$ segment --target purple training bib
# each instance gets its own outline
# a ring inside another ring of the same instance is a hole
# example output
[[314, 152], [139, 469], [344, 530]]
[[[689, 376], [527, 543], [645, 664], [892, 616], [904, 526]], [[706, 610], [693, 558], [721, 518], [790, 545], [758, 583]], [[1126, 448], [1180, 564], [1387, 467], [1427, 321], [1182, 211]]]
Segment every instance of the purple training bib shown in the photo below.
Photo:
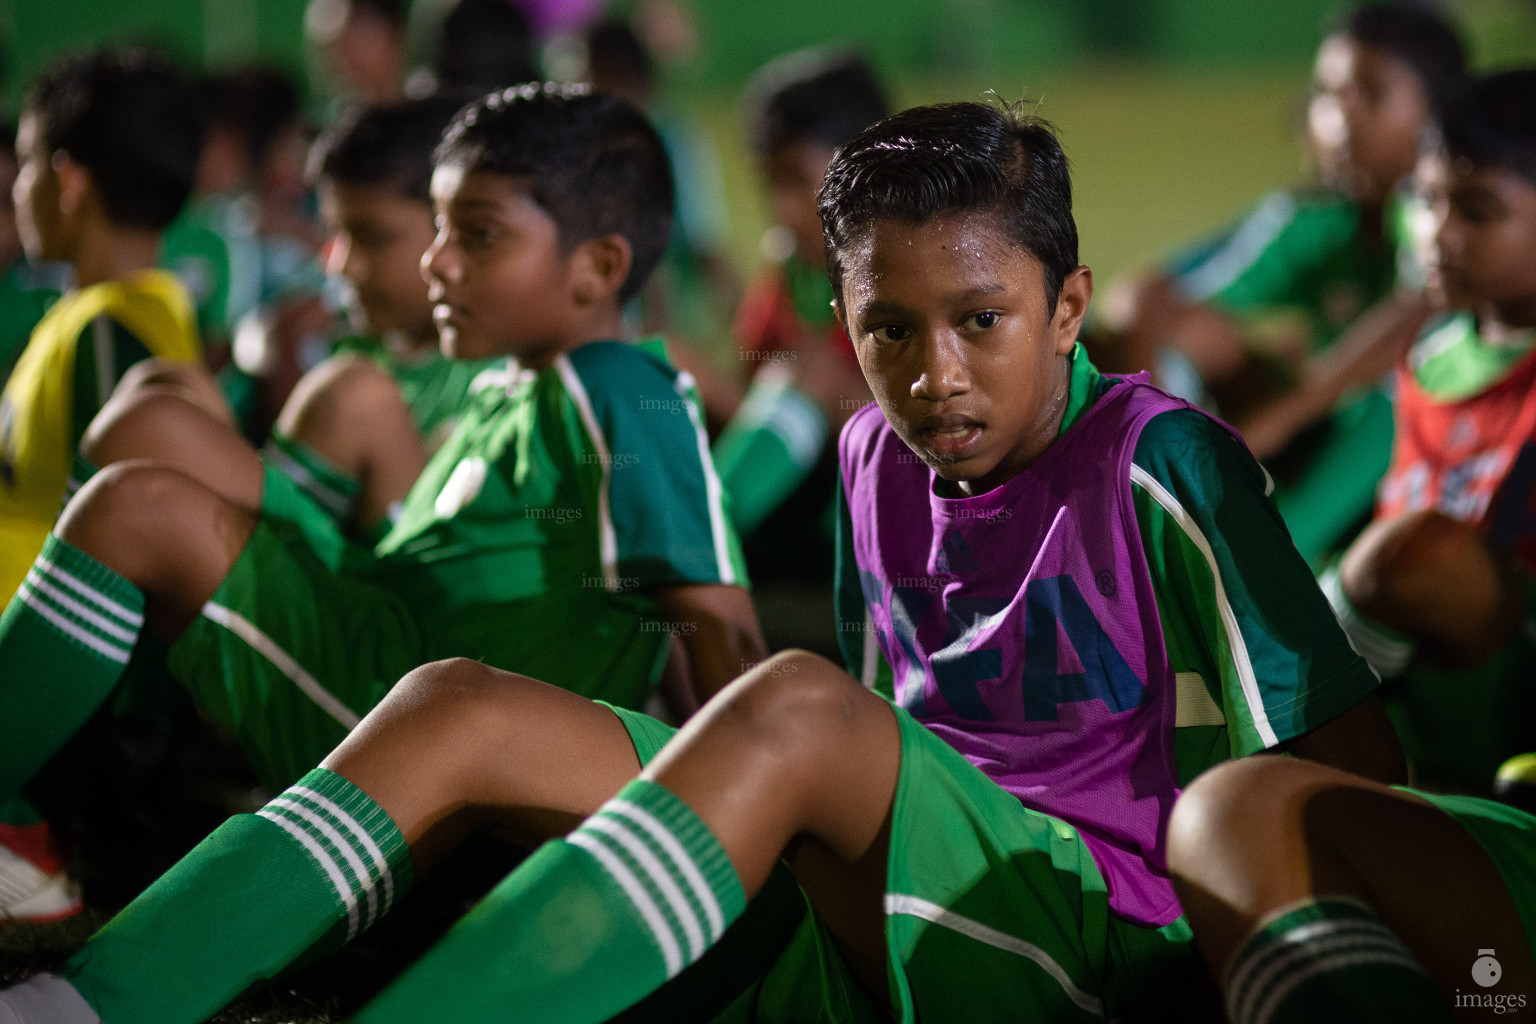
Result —
[[899, 438], [874, 405], [851, 418], [841, 437], [840, 456], [862, 589], [880, 647], [894, 672], [896, 701], [1024, 805], [1075, 825], [1107, 881], [1110, 907], [1122, 918], [1153, 927], [1167, 924], [1182, 913], [1166, 870], [1163, 836], [1178, 789], [1174, 758], [1175, 689], [1134, 508], [1130, 476], [1135, 445], [1145, 423], [1158, 413], [1191, 407], [1138, 379], [1123, 380], [1104, 394], [1026, 470], [984, 495], [950, 500], [933, 495], [934, 474]]

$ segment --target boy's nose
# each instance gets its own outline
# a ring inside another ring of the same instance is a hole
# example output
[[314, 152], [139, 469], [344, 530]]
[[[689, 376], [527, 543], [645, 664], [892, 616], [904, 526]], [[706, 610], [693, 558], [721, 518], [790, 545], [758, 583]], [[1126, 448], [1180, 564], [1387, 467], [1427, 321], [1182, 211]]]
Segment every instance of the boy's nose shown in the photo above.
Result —
[[934, 334], [921, 349], [922, 362], [911, 388], [912, 397], [934, 401], [942, 401], [969, 390], [969, 376], [964, 357], [964, 343], [952, 332], [945, 331]]

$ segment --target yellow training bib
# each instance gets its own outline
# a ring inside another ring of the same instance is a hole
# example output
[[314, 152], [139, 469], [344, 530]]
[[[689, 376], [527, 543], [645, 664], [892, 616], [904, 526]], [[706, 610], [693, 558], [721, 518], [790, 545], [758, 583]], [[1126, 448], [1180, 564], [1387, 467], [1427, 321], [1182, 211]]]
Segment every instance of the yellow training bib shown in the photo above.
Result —
[[[186, 291], [172, 274], [150, 269], [123, 280], [96, 284], [62, 296], [35, 328], [0, 398], [0, 606], [9, 601], [32, 565], [58, 515], [72, 461], [75, 358], [80, 339], [98, 317], [107, 317], [129, 330], [154, 356], [180, 362], [197, 362], [201, 356], [193, 308]], [[102, 381], [104, 394], [115, 381]], [[98, 366], [111, 366], [100, 354]], [[97, 336], [110, 340], [110, 324], [107, 332]]]

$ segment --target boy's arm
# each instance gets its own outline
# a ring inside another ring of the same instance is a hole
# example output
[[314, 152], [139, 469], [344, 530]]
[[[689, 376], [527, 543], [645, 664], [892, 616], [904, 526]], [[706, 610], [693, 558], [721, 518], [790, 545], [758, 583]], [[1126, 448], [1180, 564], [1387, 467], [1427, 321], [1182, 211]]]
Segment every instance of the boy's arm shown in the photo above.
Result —
[[695, 694], [703, 701], [765, 655], [751, 600], [739, 542], [729, 520], [725, 495], [710, 456], [702, 415], [688, 377], [622, 346], [596, 345], [573, 351], [567, 390], [581, 395], [601, 429], [601, 448], [583, 461], [598, 470], [608, 501], [594, 501], [594, 513], [608, 517], [601, 533], [611, 533], [614, 572], [629, 588], [652, 594], [659, 612], [682, 641]]
[[767, 653], [749, 592], [744, 587], [703, 584], [666, 587], [655, 591], [655, 597], [665, 617], [682, 642], [694, 696], [701, 705], [740, 674], [765, 658]]
[[1181, 685], [1193, 685], [1196, 672], [1225, 721], [1228, 754], [1237, 756], [1284, 749], [1386, 782], [1402, 780], [1403, 758], [1374, 698], [1377, 679], [1349, 645], [1266, 493], [1269, 479], [1237, 440], [1208, 418], [1191, 410], [1160, 414], [1147, 425], [1137, 446], [1133, 476], [1137, 512], [1170, 658]]

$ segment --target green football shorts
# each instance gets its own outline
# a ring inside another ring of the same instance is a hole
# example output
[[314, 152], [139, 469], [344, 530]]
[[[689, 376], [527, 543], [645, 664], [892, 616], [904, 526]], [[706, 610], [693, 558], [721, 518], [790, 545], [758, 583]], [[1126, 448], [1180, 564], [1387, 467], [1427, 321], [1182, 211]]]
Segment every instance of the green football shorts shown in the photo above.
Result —
[[1468, 796], [1437, 794], [1404, 787], [1399, 787], [1424, 799], [1447, 813], [1469, 832], [1494, 864], [1504, 882], [1520, 918], [1532, 956], [1536, 959], [1536, 816], [1493, 800]]
[[[265, 512], [228, 575], [197, 618], [169, 648], [170, 673], [188, 689], [198, 707], [241, 744], [263, 784], [275, 792], [291, 784], [319, 762], [406, 672], [430, 659], [409, 606], [390, 590], [332, 570], [345, 545], [335, 526], [305, 500], [287, 494], [283, 513]], [[269, 470], [269, 500], [272, 482], [282, 476]]]
[[[901, 708], [892, 705], [901, 732], [902, 760], [893, 808], [884, 910], [890, 1004], [903, 1022], [1010, 1020], [1093, 1021], [1108, 1019], [1179, 1019], [1178, 1003], [1209, 986], [1183, 918], [1161, 929], [1138, 928], [1111, 915], [1105, 885], [1087, 847], [1071, 824], [1023, 806]], [[694, 977], [723, 975], [719, 946], [621, 1019], [625, 1020], [699, 1019], [700, 1005], [724, 1006], [716, 1021], [867, 1021], [882, 1017], [856, 981], [815, 913], [800, 909], [805, 897], [785, 881], [782, 866], [739, 923], [744, 925], [766, 899], [786, 905], [776, 920], [805, 915], [775, 960], [756, 947], [759, 969], [744, 988], [711, 992]], [[654, 757], [676, 730], [637, 712], [613, 708], [628, 730], [642, 765]], [[688, 1002], [667, 998], [684, 983], [693, 994]]]

